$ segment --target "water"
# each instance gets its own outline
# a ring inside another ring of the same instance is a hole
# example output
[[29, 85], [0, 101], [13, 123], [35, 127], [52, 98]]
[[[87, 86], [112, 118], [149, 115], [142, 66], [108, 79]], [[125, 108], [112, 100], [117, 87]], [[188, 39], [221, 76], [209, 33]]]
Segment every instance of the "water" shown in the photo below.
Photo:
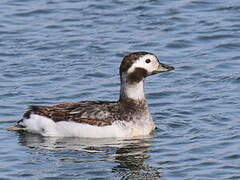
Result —
[[[46, 0], [34, 1], [2, 0], [0, 4], [0, 146], [0, 180], [25, 179], [146, 179], [182, 179], [186, 180], [231, 179], [240, 179], [240, 157], [239, 153], [240, 145], [240, 73], [239, 69], [240, 61], [240, 2], [236, 0], [210, 0], [206, 1], [194, 0], [173, 0], [163, 1], [157, 0], [123, 1], [88, 1]], [[151, 111], [158, 128], [152, 136], [135, 139], [122, 140], [114, 139], [51, 138], [24, 133], [9, 132], [4, 129], [18, 120], [28, 105], [51, 104], [89, 100], [114, 100], [118, 98], [119, 85], [118, 68], [122, 57], [130, 52], [140, 50], [149, 51], [159, 55], [162, 62], [175, 66], [176, 70], [168, 73], [152, 76], [147, 79], [146, 92]]]

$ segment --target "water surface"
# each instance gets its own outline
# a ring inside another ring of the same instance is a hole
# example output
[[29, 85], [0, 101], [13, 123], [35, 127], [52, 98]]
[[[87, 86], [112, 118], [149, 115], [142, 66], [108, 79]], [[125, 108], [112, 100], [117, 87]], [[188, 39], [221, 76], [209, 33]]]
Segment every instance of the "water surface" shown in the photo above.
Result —
[[[208, 0], [204, 1], [196, 0], [170, 0], [162, 1], [158, 0], [122, 1], [84, 1], [48, 0], [32, 1], [5, 0], [0, 2], [0, 148], [0, 179], [40, 179], [44, 180], [53, 179], [171, 179], [207, 180], [212, 179], [240, 179], [240, 157], [239, 153], [240, 145], [240, 73], [239, 69], [240, 65], [240, 5], [238, 0]], [[147, 78], [146, 92], [151, 111], [158, 129], [151, 136], [126, 140], [110, 139], [51, 138], [25, 133], [8, 132], [4, 129], [19, 119], [28, 105], [42, 105], [89, 100], [118, 100], [119, 83], [118, 68], [123, 56], [131, 52], [140, 50], [149, 51], [159, 55], [162, 62], [175, 66], [176, 70], [169, 73], [160, 74]]]

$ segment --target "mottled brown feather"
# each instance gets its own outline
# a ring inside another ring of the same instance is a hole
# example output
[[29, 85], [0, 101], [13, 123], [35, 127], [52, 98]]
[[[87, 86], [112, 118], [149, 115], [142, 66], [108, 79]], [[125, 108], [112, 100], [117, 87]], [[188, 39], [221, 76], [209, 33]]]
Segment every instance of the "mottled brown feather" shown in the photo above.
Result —
[[132, 115], [137, 113], [141, 115], [140, 111], [144, 111], [147, 107], [145, 101], [137, 103], [130, 99], [125, 99], [124, 101], [118, 102], [103, 102], [99, 101], [95, 102], [88, 101], [76, 103], [68, 104], [61, 104], [50, 106], [30, 106], [28, 111], [25, 112], [23, 116], [25, 119], [30, 118], [30, 114], [35, 114], [43, 116], [51, 119], [55, 122], [64, 121], [72, 121], [78, 123], [83, 123], [91, 125], [100, 126], [106, 126], [110, 125], [115, 121], [119, 120], [120, 121], [124, 120], [125, 121], [132, 121]]

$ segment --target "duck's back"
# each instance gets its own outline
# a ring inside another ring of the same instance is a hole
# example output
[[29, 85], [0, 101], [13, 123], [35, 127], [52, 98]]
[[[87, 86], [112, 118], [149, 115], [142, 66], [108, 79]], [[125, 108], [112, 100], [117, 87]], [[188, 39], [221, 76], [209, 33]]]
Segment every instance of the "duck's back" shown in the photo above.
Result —
[[55, 122], [66, 121], [70, 121], [78, 123], [84, 123], [92, 125], [100, 126], [104, 126], [111, 125], [114, 121], [118, 119], [119, 113], [119, 103], [115, 102], [89, 101], [83, 101], [83, 102], [67, 104], [61, 104], [50, 106], [30, 106], [28, 111], [24, 112], [23, 119], [28, 119], [33, 115], [39, 115], [50, 119], [54, 121]]

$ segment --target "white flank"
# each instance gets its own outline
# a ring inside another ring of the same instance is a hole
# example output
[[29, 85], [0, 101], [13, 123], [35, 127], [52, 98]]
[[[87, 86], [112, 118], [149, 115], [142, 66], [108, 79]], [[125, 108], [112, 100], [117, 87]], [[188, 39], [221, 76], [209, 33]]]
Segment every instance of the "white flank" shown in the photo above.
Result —
[[96, 126], [85, 124], [78, 123], [67, 121], [54, 122], [54, 121], [48, 118], [38, 115], [32, 114], [29, 119], [24, 119], [23, 124], [28, 132], [39, 134], [43, 136], [62, 137], [80, 137], [97, 138], [101, 138], [118, 137], [118, 138], [138, 136], [147, 135], [154, 129], [154, 125], [152, 120], [150, 118], [148, 121], [142, 122], [138, 124], [131, 122], [123, 123], [119, 121], [114, 123], [109, 126]]

